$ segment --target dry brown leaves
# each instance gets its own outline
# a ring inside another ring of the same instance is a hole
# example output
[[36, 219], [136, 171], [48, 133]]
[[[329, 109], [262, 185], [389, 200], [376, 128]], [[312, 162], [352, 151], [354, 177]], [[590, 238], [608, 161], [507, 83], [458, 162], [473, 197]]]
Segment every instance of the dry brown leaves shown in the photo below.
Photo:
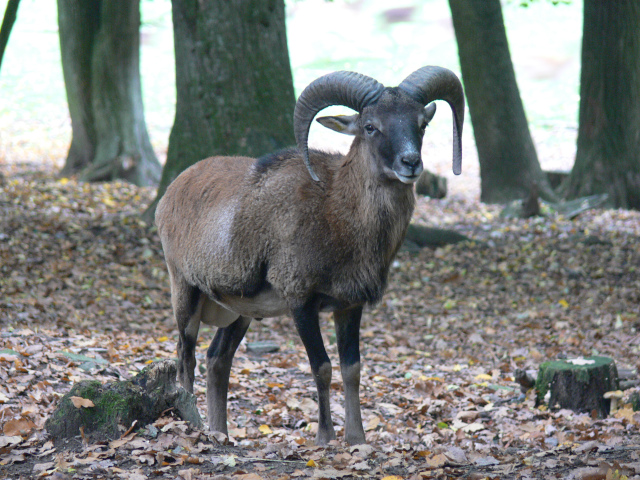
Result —
[[[156, 359], [175, 357], [176, 335], [170, 310], [168, 283], [158, 238], [137, 216], [154, 192], [120, 183], [89, 185], [57, 179], [42, 171], [8, 173], [0, 189], [0, 438], [0, 469], [10, 478], [180, 478], [187, 479], [236, 477], [245, 479], [346, 478], [533, 478], [620, 479], [640, 475], [640, 415], [626, 407], [607, 419], [594, 419], [589, 415], [535, 408], [532, 393], [522, 394], [514, 380], [514, 369], [535, 370], [542, 360], [599, 353], [613, 357], [621, 368], [637, 370], [640, 347], [640, 214], [621, 211], [591, 211], [570, 222], [559, 217], [525, 220], [501, 220], [497, 209], [459, 198], [437, 201], [420, 200], [416, 220], [430, 225], [455, 228], [475, 242], [412, 254], [401, 252], [392, 270], [389, 289], [381, 304], [365, 313], [362, 330], [363, 362], [361, 400], [369, 445], [350, 447], [338, 441], [326, 448], [314, 447], [315, 389], [307, 358], [288, 318], [253, 323], [245, 341], [273, 341], [281, 346], [277, 353], [258, 355], [241, 346], [233, 368], [229, 398], [230, 440], [195, 430], [170, 415], [110, 443], [86, 445], [79, 431], [76, 443], [55, 449], [42, 426], [58, 400], [77, 381], [90, 378], [106, 382], [131, 376]], [[344, 410], [339, 368], [334, 367], [332, 407], [339, 440], [343, 432]], [[331, 317], [323, 317], [326, 346], [335, 366], [338, 362]], [[203, 327], [197, 354], [201, 366], [212, 331]], [[206, 415], [203, 375], [197, 375], [196, 388], [201, 414]], [[625, 391], [626, 400], [637, 387]]]

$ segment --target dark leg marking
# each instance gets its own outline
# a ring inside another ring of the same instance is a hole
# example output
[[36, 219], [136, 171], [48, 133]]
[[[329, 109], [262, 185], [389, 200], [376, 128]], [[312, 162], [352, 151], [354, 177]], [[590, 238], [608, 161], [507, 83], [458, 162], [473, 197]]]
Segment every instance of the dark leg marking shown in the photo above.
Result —
[[334, 314], [341, 370], [343, 380], [345, 397], [345, 439], [350, 444], [365, 444], [365, 436], [362, 424], [359, 395], [360, 377], [360, 358], [359, 335], [362, 312], [361, 306], [335, 312]]
[[209, 426], [210, 430], [228, 434], [227, 425], [227, 398], [230, 372], [234, 355], [246, 332], [251, 322], [250, 318], [240, 316], [236, 321], [224, 328], [219, 328], [207, 351], [207, 397]]
[[331, 363], [324, 346], [319, 326], [318, 306], [316, 301], [310, 301], [301, 307], [292, 309], [295, 324], [301, 339], [306, 349], [314, 379], [317, 387], [319, 410], [317, 435], [315, 440], [317, 445], [323, 445], [336, 438], [331, 417], [330, 404]]

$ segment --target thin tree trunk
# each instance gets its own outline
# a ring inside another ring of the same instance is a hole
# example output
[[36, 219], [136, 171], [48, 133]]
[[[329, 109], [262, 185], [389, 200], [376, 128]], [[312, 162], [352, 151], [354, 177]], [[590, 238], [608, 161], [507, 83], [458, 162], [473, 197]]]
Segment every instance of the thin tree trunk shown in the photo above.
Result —
[[504, 203], [512, 200], [526, 198], [535, 185], [543, 198], [556, 199], [539, 164], [520, 96], [510, 55], [504, 24], [500, 0], [449, 0], [458, 46], [462, 74], [480, 162], [481, 184], [481, 201], [489, 203]]
[[215, 155], [243, 155], [256, 157], [294, 143], [292, 118], [295, 100], [286, 38], [284, 0], [211, 0], [204, 2], [193, 0], [173, 0], [173, 13], [177, 92], [176, 115], [169, 142], [168, 156], [156, 200], [143, 215], [145, 219], [152, 220], [156, 204], [169, 184], [185, 169], [201, 159]]
[[20, 1], [21, 0], [9, 0], [7, 5], [0, 30], [0, 67], [1, 67], [4, 54], [9, 38], [12, 29], [17, 17], [17, 13]]
[[576, 160], [567, 186], [567, 197], [573, 198], [602, 193], [608, 193], [610, 205], [619, 208], [640, 208], [640, 0], [620, 0], [604, 2], [599, 0], [585, 0], [583, 33], [579, 123]]
[[95, 157], [88, 168], [81, 173], [80, 178], [87, 181], [98, 181], [118, 179], [124, 179], [137, 185], [148, 186], [156, 185], [160, 179], [161, 167], [153, 151], [146, 128], [140, 80], [139, 59], [139, 35], [140, 17], [139, 0], [102, 1], [100, 13], [101, 26], [96, 36], [91, 65], [92, 81], [92, 104], [98, 140]]
[[157, 185], [161, 172], [161, 167], [153, 151], [148, 135], [144, 117], [139, 67], [139, 31], [140, 21], [139, 0], [106, 1], [102, 0], [58, 0], [62, 60], [72, 125], [72, 142], [62, 174], [77, 174], [81, 181], [108, 181], [116, 179], [123, 179], [142, 186]]
[[66, 161], [60, 175], [68, 176], [76, 174], [81, 170], [89, 165], [94, 158], [97, 140], [92, 104], [92, 88], [91, 59], [96, 36], [100, 23], [99, 17], [101, 0], [58, 0], [58, 13], [59, 35], [63, 72], [70, 116], [72, 121], [72, 138]]

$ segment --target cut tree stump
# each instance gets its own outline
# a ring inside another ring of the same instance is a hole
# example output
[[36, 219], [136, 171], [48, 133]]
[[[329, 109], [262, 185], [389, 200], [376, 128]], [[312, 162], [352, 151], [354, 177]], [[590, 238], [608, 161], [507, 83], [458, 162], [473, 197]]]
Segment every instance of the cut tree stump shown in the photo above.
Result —
[[137, 429], [157, 420], [165, 410], [172, 409], [184, 420], [188, 421], [198, 428], [202, 427], [202, 421], [196, 407], [196, 397], [176, 384], [177, 366], [175, 360], [164, 360], [149, 365], [131, 380], [113, 382], [104, 385], [97, 381], [83, 381], [74, 385], [69, 393], [65, 395], [52, 415], [46, 420], [45, 427], [55, 441], [78, 436], [82, 426], [84, 435], [90, 441], [98, 441], [117, 438], [136, 421]]
[[537, 405], [545, 403], [545, 396], [550, 393], [548, 404], [550, 408], [560, 407], [579, 412], [591, 413], [595, 411], [599, 417], [604, 418], [610, 413], [610, 400], [603, 398], [606, 392], [618, 390], [618, 374], [614, 360], [606, 357], [592, 356], [594, 357], [544, 362], [539, 369], [536, 383]]
[[430, 198], [439, 199], [446, 197], [447, 193], [447, 179], [431, 172], [425, 169], [420, 176], [415, 187], [417, 194], [430, 197]]

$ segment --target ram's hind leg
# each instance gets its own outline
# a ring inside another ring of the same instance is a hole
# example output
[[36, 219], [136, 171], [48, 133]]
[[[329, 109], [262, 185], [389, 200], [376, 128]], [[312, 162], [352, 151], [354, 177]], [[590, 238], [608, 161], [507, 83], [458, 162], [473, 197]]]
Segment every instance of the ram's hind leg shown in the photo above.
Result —
[[179, 272], [169, 266], [172, 306], [179, 333], [177, 351], [178, 349], [178, 379], [181, 385], [188, 391], [193, 393], [194, 373], [196, 364], [195, 351], [201, 318], [202, 305], [206, 297], [195, 287], [188, 284]]
[[241, 316], [227, 327], [219, 327], [207, 353], [207, 389], [208, 421], [210, 430], [228, 434], [227, 425], [227, 397], [230, 373], [233, 357], [251, 322], [251, 318]]

